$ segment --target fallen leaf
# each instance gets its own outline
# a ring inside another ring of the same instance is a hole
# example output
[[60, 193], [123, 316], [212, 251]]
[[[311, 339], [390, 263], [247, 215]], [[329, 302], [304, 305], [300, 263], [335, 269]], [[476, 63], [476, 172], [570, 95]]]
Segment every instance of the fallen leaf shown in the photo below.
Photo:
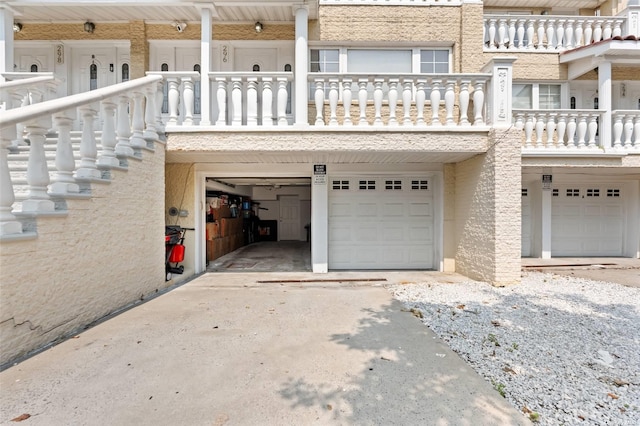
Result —
[[20, 422], [26, 420], [32, 416], [29, 414], [25, 413], [11, 420], [13, 422]]
[[390, 361], [392, 360], [388, 358], [387, 358], [383, 356], [382, 355], [381, 360]]
[[80, 337], [80, 335], [76, 335], [70, 338], [75, 339], [81, 338]]
[[497, 327], [501, 326], [500, 322], [496, 320], [492, 320], [491, 323], [493, 325], [496, 327]]
[[507, 366], [505, 366], [504, 368], [503, 366], [503, 371], [510, 373], [514, 375], [518, 374], [511, 368]]
[[629, 385], [629, 382], [624, 381], [620, 379], [614, 379], [613, 383], [617, 386], [619, 387]]
[[457, 305], [456, 308], [463, 310], [465, 307], [465, 305], [463, 304], [459, 304], [461, 305]]
[[331, 411], [333, 408], [331, 404], [327, 404], [327, 406], [326, 406], [329, 411]]
[[415, 317], [419, 318], [423, 318], [423, 314], [422, 313], [419, 309], [413, 308], [409, 310]]
[[521, 411], [526, 414], [532, 413], [532, 409], [531, 411], [528, 407], [524, 406]]
[[582, 420], [584, 421], [585, 419], [586, 421], [585, 417], [581, 416], [583, 415], [578, 415], [577, 417]]
[[620, 398], [616, 395], [612, 393], [608, 393], [607, 395], [613, 399], [618, 399]]

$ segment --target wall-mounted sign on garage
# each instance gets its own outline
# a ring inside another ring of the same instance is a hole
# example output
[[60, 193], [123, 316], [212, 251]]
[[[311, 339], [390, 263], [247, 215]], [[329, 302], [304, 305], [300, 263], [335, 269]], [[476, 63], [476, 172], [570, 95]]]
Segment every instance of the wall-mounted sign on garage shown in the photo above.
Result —
[[314, 165], [314, 184], [319, 185], [326, 185], [327, 183], [326, 166], [325, 164], [318, 164]]
[[546, 175], [542, 175], [542, 189], [545, 190], [550, 191], [552, 186], [552, 175], [548, 174], [544, 174]]

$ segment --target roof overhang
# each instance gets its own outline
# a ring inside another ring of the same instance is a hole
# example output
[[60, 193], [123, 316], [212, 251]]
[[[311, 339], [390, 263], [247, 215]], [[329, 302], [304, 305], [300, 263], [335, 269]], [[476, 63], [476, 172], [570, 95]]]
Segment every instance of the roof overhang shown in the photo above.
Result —
[[143, 20], [147, 22], [171, 22], [175, 21], [192, 22], [200, 22], [202, 9], [210, 9], [214, 22], [241, 23], [260, 21], [264, 23], [291, 23], [295, 22], [294, 7], [304, 4], [309, 7], [309, 19], [317, 19], [318, 0], [222, 0], [216, 1], [188, 0], [38, 0], [8, 0], [2, 4], [13, 11], [16, 19], [23, 23], [48, 23], [83, 22], [87, 20], [94, 22], [125, 22], [133, 20]]
[[636, 39], [609, 39], [603, 41], [568, 51], [560, 54], [559, 61], [568, 65], [568, 79], [572, 80], [597, 67], [604, 62], [608, 62], [620, 66], [636, 66], [640, 65], [640, 40]]

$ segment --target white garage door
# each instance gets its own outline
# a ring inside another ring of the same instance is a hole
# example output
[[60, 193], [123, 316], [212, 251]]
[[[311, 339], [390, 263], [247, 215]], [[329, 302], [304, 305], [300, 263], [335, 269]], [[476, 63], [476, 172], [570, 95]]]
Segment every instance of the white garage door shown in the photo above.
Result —
[[552, 231], [551, 250], [552, 256], [621, 256], [623, 251], [624, 213], [623, 192], [620, 186], [612, 185], [576, 185], [557, 188], [553, 190], [552, 205]]
[[433, 269], [434, 237], [433, 192], [429, 178], [413, 178], [346, 177], [329, 179], [329, 269]]

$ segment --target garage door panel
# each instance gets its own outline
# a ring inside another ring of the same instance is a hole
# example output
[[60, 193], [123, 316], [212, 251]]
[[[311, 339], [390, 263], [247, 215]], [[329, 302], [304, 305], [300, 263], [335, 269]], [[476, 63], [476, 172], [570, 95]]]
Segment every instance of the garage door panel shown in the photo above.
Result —
[[[361, 178], [340, 178], [341, 183], [350, 179], [350, 185], [341, 184], [341, 188], [330, 188], [329, 199], [329, 269], [405, 269], [412, 268], [427, 269], [433, 267], [433, 219], [432, 192], [427, 190], [413, 191], [405, 178], [391, 179], [393, 188], [389, 188], [378, 179], [378, 185], [367, 183], [367, 189], [360, 189]], [[367, 178], [366, 183], [375, 180]], [[385, 178], [381, 181], [386, 182], [390, 178]]]
[[348, 217], [352, 216], [352, 205], [348, 203], [344, 202], [332, 202], [330, 205], [329, 214], [333, 217]]
[[572, 192], [588, 196], [564, 196], [570, 193], [569, 188], [559, 188], [559, 196], [552, 198], [552, 228], [551, 248], [552, 256], [621, 256], [623, 251], [624, 223], [624, 206], [622, 197], [602, 196], [607, 193], [607, 187], [595, 185], [571, 185]]
[[404, 216], [404, 203], [395, 202], [397, 203], [391, 203], [385, 202], [382, 206], [381, 211], [382, 215], [386, 217], [393, 217], [398, 218]]
[[417, 203], [413, 202], [415, 203], [410, 203], [408, 211], [409, 216], [414, 217], [432, 217], [432, 207], [430, 203]]

